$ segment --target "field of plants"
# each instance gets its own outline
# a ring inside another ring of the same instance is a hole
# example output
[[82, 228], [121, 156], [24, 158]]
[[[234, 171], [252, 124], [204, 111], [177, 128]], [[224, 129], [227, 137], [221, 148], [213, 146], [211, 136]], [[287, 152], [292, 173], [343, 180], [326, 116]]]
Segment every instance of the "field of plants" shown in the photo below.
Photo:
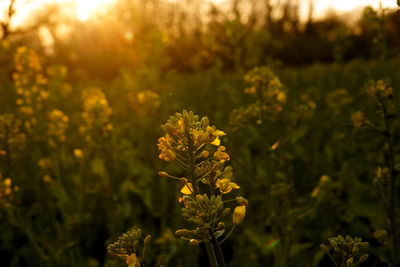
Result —
[[1, 23], [0, 44], [0, 266], [37, 266], [138, 267], [151, 266], [198, 267], [253, 266], [289, 267], [400, 266], [400, 97], [400, 13], [395, 9], [366, 7], [354, 23], [335, 13], [316, 18], [310, 5], [308, 19], [300, 19], [297, 1], [228, 0], [223, 6], [204, 1], [119, 0], [103, 14], [86, 21], [77, 20], [65, 15], [61, 6], [49, 4], [33, 15], [30, 21], [16, 27], [11, 22], [18, 11], [17, 0], [10, 2]]

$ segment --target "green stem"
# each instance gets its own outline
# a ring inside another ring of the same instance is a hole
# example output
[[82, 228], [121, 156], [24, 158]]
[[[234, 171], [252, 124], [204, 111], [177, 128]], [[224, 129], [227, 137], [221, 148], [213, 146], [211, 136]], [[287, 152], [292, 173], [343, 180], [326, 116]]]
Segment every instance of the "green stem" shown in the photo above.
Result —
[[334, 263], [336, 267], [340, 267], [338, 265], [330, 253], [329, 252], [327, 253], [332, 262]]
[[220, 244], [221, 244], [226, 241], [226, 240], [231, 234], [234, 230], [236, 226], [237, 225], [233, 225], [233, 226], [230, 230], [220, 242], [217, 243]]
[[219, 267], [217, 259], [215, 252], [214, 247], [212, 243], [205, 243], [205, 245], [208, 256], [210, 262], [210, 266], [213, 267]]
[[221, 247], [215, 239], [214, 237], [213, 239], [214, 247], [217, 257], [219, 264], [220, 267], [226, 267], [226, 266], [223, 254]]
[[42, 260], [45, 261], [47, 260], [47, 257], [39, 245], [36, 237], [29, 227], [28, 228], [23, 219], [19, 213], [19, 211], [15, 210], [14, 213], [14, 215], [17, 221], [26, 235], [28, 239], [32, 245], [39, 255]]
[[392, 137], [390, 130], [390, 125], [386, 108], [383, 107], [382, 109], [384, 117], [385, 127], [385, 134], [384, 134], [388, 148], [389, 158], [388, 156], [390, 174], [389, 191], [389, 217], [391, 237], [392, 248], [391, 255], [391, 266], [395, 267], [397, 261], [397, 257], [396, 257], [398, 249], [397, 239], [396, 218], [397, 217], [396, 210], [397, 197], [396, 196], [396, 189], [397, 185], [396, 184], [397, 172], [395, 168], [394, 147]]

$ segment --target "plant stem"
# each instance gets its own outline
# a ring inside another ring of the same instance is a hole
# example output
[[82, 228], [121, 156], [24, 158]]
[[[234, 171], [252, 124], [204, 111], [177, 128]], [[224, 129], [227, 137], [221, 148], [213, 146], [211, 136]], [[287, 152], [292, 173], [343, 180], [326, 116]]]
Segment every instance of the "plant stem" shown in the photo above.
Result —
[[392, 248], [391, 255], [391, 266], [396, 267], [397, 259], [396, 257], [398, 249], [397, 239], [396, 218], [397, 217], [396, 210], [396, 205], [397, 201], [396, 192], [397, 185], [396, 184], [397, 172], [395, 168], [394, 147], [392, 137], [390, 130], [390, 126], [387, 109], [383, 106], [382, 108], [385, 125], [385, 134], [384, 134], [388, 148], [388, 159], [390, 175], [389, 190], [389, 211], [388, 209], [390, 226]]
[[208, 256], [210, 262], [210, 266], [213, 267], [219, 267], [217, 259], [215, 252], [214, 247], [212, 243], [205, 243], [205, 245]]
[[338, 265], [330, 253], [329, 252], [327, 253], [332, 262], [334, 263], [336, 267], [340, 267]]
[[213, 245], [216, 252], [217, 257], [219, 264], [220, 267], [226, 267], [226, 266], [223, 254], [221, 247], [215, 239], [214, 237], [213, 239], [213, 243], [214, 243]]
[[233, 225], [230, 230], [220, 242], [218, 242], [219, 245], [226, 241], [226, 240], [230, 235], [233, 231], [235, 229], [236, 225]]

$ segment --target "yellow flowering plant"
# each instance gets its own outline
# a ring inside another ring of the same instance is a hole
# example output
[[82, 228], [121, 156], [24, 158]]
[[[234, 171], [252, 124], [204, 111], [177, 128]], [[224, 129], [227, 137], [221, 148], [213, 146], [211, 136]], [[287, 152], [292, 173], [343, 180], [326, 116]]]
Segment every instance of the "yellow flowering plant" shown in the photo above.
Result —
[[390, 262], [390, 266], [397, 266], [399, 258], [398, 210], [398, 195], [397, 191], [398, 185], [398, 179], [400, 171], [397, 165], [397, 160], [395, 151], [399, 148], [396, 145], [396, 125], [399, 123], [395, 120], [396, 116], [396, 104], [394, 90], [390, 85], [388, 81], [382, 80], [375, 81], [371, 80], [365, 84], [365, 91], [371, 101], [375, 106], [375, 113], [379, 116], [372, 116], [363, 111], [357, 111], [351, 115], [351, 119], [355, 128], [359, 128], [363, 127], [378, 133], [383, 139], [385, 143], [384, 150], [386, 162], [384, 167], [379, 167], [376, 172], [374, 180], [378, 186], [382, 200], [387, 212], [389, 233], [390, 233], [390, 242], [387, 242], [391, 257], [386, 261]]
[[[177, 113], [169, 118], [161, 127], [166, 134], [158, 139], [158, 147], [160, 151], [159, 158], [168, 162], [175, 162], [184, 172], [184, 177], [173, 176], [163, 171], [159, 173], [161, 177], [169, 177], [179, 182], [182, 187], [180, 191], [181, 195], [179, 201], [183, 206], [181, 210], [183, 218], [192, 225], [192, 229], [181, 229], [176, 231], [176, 235], [188, 241], [190, 245], [205, 244], [210, 262], [212, 266], [225, 266], [225, 261], [220, 246], [243, 219], [246, 213], [247, 199], [240, 197], [224, 199], [232, 190], [241, 188], [234, 180], [231, 166], [225, 166], [230, 159], [225, 147], [221, 145], [221, 138], [225, 133], [210, 125], [207, 117], [200, 118], [191, 111], [185, 110], [181, 113]], [[227, 218], [231, 213], [231, 208], [225, 206], [233, 201], [237, 203], [228, 227], [225, 223], [229, 222]]]
[[136, 229], [134, 228], [121, 235], [116, 242], [109, 244], [107, 248], [108, 252], [111, 256], [115, 256], [125, 261], [125, 262], [128, 267], [139, 267], [143, 265], [144, 258], [148, 250], [149, 246], [151, 242], [151, 235], [147, 235], [142, 240], [142, 230], [139, 228]]
[[[322, 252], [327, 254], [332, 261], [337, 267], [352, 266], [356, 266], [364, 262], [369, 258], [368, 254], [364, 253], [369, 247], [369, 242], [363, 242], [361, 238], [357, 237], [353, 238], [349, 236], [343, 237], [341, 234], [336, 237], [332, 237], [328, 239], [329, 245], [322, 244], [320, 245]], [[334, 257], [331, 253], [331, 250], [340, 256], [340, 264], [338, 264]]]

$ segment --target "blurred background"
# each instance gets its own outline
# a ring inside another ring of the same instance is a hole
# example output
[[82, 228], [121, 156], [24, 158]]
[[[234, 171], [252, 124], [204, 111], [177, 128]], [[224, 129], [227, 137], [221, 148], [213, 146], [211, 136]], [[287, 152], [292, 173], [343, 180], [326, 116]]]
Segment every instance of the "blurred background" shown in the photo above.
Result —
[[[359, 236], [371, 244], [370, 258], [365, 266], [386, 266], [390, 256], [386, 248], [387, 216], [377, 183], [377, 169], [386, 165], [385, 142], [372, 132], [354, 129], [350, 119], [352, 113], [361, 109], [377, 120], [374, 108], [365, 93], [365, 85], [369, 80], [385, 79], [397, 93], [400, 85], [400, 17], [397, 1], [263, 0], [0, 0], [0, 252], [1, 266], [124, 266], [123, 262], [106, 255], [106, 246], [131, 227], [136, 226], [153, 236], [152, 250], [145, 266], [152, 266], [159, 255], [163, 255], [167, 266], [207, 266], [208, 260], [202, 248], [189, 247], [173, 233], [184, 225], [177, 202], [179, 185], [158, 176], [160, 169], [178, 173], [178, 168], [158, 160], [157, 140], [162, 134], [160, 127], [172, 114], [186, 109], [210, 118], [211, 123], [228, 135], [222, 139], [231, 157], [231, 163], [242, 194], [250, 203], [245, 220], [223, 247], [228, 266], [334, 266], [320, 250], [319, 244], [336, 234]], [[269, 103], [273, 110], [261, 116], [255, 104], [262, 100], [244, 91], [249, 87], [244, 78], [249, 69], [267, 65], [282, 82], [285, 93], [285, 103]], [[398, 120], [392, 129], [399, 130]]]

